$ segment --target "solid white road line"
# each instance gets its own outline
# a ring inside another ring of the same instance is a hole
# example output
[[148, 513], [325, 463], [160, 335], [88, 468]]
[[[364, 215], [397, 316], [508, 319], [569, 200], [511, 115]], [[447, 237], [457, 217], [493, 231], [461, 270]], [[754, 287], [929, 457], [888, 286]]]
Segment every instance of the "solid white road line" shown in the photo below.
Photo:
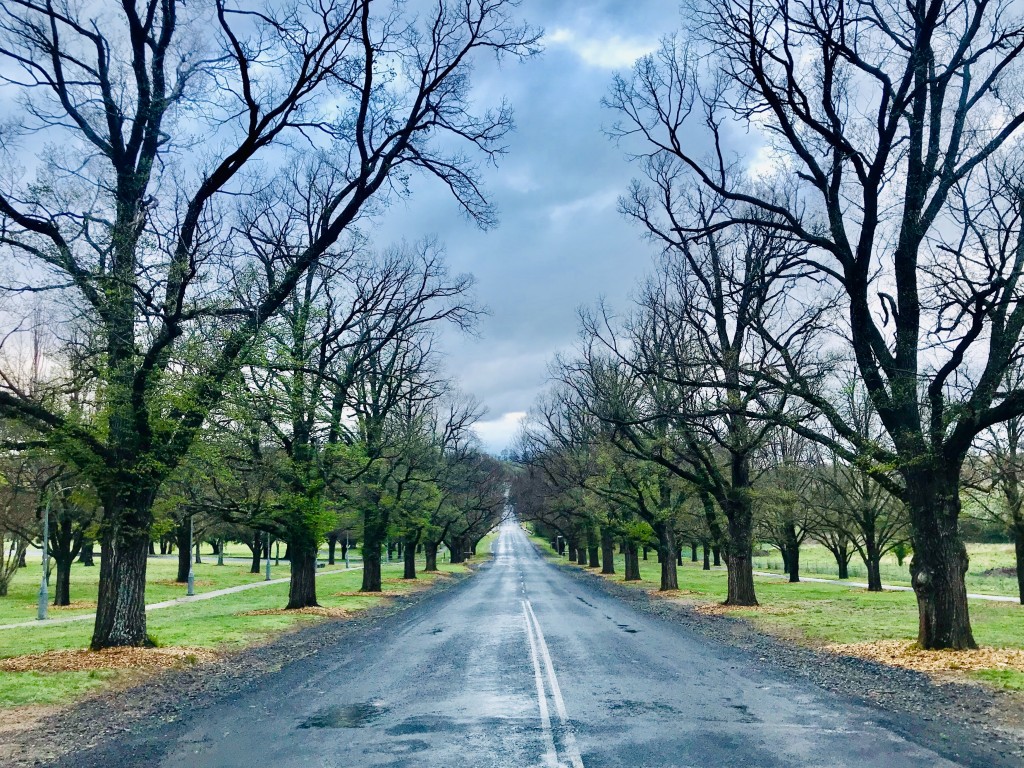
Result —
[[523, 600], [523, 611], [529, 642], [532, 662], [534, 670], [541, 721], [547, 749], [544, 757], [545, 763], [550, 768], [560, 768], [557, 752], [554, 742], [552, 729], [536, 642], [534, 636], [533, 628], [528, 614], [526, 601]]
[[555, 709], [560, 721], [564, 735], [564, 747], [573, 768], [584, 768], [581, 754], [577, 744], [572, 726], [568, 718], [567, 711], [554, 668], [552, 659], [550, 654], [538, 620], [529, 600], [524, 600], [524, 609], [528, 613], [527, 620], [529, 625], [531, 618], [536, 635], [541, 657], [543, 660], [549, 686], [551, 691]]

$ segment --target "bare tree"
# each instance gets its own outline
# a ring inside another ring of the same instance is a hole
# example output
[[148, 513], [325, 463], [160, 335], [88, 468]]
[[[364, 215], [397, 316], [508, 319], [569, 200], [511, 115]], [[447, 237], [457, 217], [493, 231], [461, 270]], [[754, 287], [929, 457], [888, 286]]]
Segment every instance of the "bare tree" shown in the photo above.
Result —
[[[373, 198], [380, 205], [403, 190], [403, 178], [417, 170], [439, 178], [469, 215], [486, 225], [493, 215], [462, 146], [494, 158], [512, 121], [506, 107], [476, 115], [470, 109], [468, 71], [476, 54], [529, 55], [538, 35], [510, 19], [511, 0], [440, 1], [429, 13], [413, 16], [398, 2], [296, 0], [257, 12], [226, 0], [195, 7], [176, 0], [139, 0], [118, 5], [12, 0], [0, 8], [0, 49], [7, 92], [21, 103], [23, 135], [4, 135], [5, 151], [18, 152], [18, 142], [47, 140], [38, 178], [6, 178], [0, 191], [0, 244], [24, 269], [7, 291], [45, 291], [83, 313], [99, 340], [101, 382], [91, 405], [102, 418], [95, 429], [70, 420], [7, 381], [0, 391], [0, 414], [36, 428], [91, 479], [104, 505], [100, 589], [93, 648], [147, 643], [144, 604], [145, 568], [153, 501], [162, 481], [182, 459], [256, 334], [287, 299], [308, 268], [348, 231]], [[308, 152], [318, 152], [344, 182], [322, 206], [305, 250], [267, 274], [252, 268], [251, 252], [225, 201], [261, 185], [252, 164], [283, 165]], [[198, 348], [188, 343], [206, 338], [216, 342]]]
[[[621, 115], [615, 132], [626, 142], [640, 136], [646, 152], [673, 158], [716, 195], [741, 206], [723, 227], [754, 217], [809, 247], [808, 264], [843, 290], [848, 324], [836, 336], [849, 339], [858, 371], [891, 441], [891, 448], [867, 443], [797, 375], [793, 387], [828, 415], [842, 439], [856, 446], [880, 482], [906, 499], [914, 551], [911, 571], [919, 608], [919, 644], [925, 648], [974, 648], [964, 581], [968, 558], [958, 532], [961, 467], [976, 434], [1024, 411], [1024, 390], [1001, 390], [1007, 367], [1018, 355], [1024, 309], [1020, 299], [1021, 256], [1018, 134], [1024, 123], [1024, 108], [1017, 79], [1024, 48], [1024, 23], [1009, 0], [956, 4], [938, 0], [867, 4], [850, 0], [821, 4], [728, 0], [694, 5], [686, 40], [667, 38], [660, 51], [639, 62], [632, 77], [616, 79], [609, 102]], [[737, 183], [734, 124], [753, 130], [763, 146], [761, 183]], [[692, 139], [697, 125], [711, 131], [712, 151]]]

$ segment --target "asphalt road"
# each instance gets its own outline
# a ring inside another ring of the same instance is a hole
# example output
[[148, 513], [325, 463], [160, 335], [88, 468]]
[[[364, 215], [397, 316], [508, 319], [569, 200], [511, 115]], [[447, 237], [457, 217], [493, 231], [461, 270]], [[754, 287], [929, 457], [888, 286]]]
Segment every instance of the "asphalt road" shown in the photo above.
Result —
[[886, 715], [801, 682], [783, 679], [740, 652], [710, 645], [675, 624], [640, 612], [542, 560], [517, 526], [505, 525], [497, 542], [495, 562], [456, 588], [388, 618], [363, 637], [285, 667], [253, 690], [213, 704], [195, 717], [74, 757], [74, 766], [146, 765], [170, 768], [324, 766], [567, 768], [722, 766], [765, 768], [797, 766], [935, 768], [956, 765], [886, 727]]

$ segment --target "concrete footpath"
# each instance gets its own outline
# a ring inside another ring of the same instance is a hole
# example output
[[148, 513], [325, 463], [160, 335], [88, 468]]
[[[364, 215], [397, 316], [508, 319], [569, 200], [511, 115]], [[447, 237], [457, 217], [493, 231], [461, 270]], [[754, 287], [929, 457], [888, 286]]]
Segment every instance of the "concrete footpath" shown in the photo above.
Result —
[[[250, 583], [150, 604], [146, 605], [146, 612], [209, 599], [252, 589], [277, 584], [290, 582], [289, 576], [270, 580]], [[0, 630], [28, 627], [41, 627], [95, 619], [95, 613], [91, 613], [72, 616], [41, 620], [30, 620], [12, 624], [0, 625]], [[320, 576], [362, 570], [362, 564], [348, 569], [338, 569], [327, 571], [320, 571], [315, 575]]]

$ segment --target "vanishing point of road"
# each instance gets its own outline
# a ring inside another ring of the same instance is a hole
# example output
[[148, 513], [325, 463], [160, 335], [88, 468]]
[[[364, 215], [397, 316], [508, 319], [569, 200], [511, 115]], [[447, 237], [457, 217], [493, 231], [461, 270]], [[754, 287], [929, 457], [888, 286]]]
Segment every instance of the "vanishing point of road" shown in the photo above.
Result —
[[795, 766], [937, 768], [956, 765], [886, 726], [881, 712], [768, 670], [742, 652], [714, 645], [665, 619], [643, 613], [543, 560], [516, 524], [505, 524], [496, 543], [494, 561], [470, 579], [380, 621], [359, 638], [298, 661], [265, 678], [257, 688], [212, 703], [192, 717], [74, 756], [73, 765], [203, 768], [317, 766], [388, 766], [392, 768], [613, 768], [715, 767], [788, 768]]

